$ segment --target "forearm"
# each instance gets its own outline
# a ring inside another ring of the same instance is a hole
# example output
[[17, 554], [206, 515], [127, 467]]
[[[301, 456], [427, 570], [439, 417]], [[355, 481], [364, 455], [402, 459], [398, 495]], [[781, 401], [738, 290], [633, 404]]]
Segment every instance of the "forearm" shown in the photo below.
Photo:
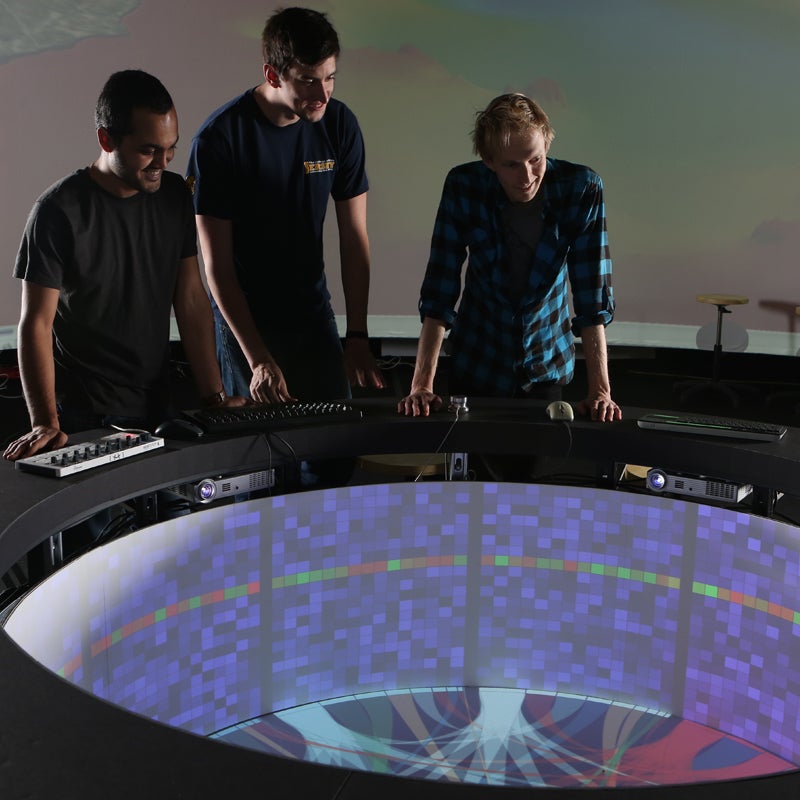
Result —
[[337, 203], [336, 208], [339, 233], [341, 272], [348, 330], [367, 331], [368, 302], [370, 281], [370, 254], [366, 220], [366, 195], [362, 195], [350, 200]]
[[347, 258], [342, 252], [342, 283], [345, 302], [346, 322], [347, 330], [362, 331], [367, 331], [368, 300], [370, 276], [370, 269], [368, 260]]
[[32, 427], [39, 426], [59, 428], [56, 398], [55, 379], [55, 369], [52, 342], [52, 327], [23, 319], [20, 324], [18, 334], [18, 355], [22, 385]]
[[239, 283], [234, 266], [233, 255], [232, 225], [230, 221], [199, 215], [197, 219], [198, 232], [203, 255], [208, 285], [220, 310], [231, 329], [251, 367], [271, 361], [271, 357], [254, 321], [247, 299]]
[[257, 327], [245, 296], [237, 282], [221, 281], [208, 274], [209, 287], [222, 314], [240, 346], [251, 369], [260, 364], [271, 363], [273, 359]]
[[419, 340], [414, 372], [411, 385], [411, 392], [422, 391], [433, 392], [433, 385], [445, 331], [445, 326], [443, 322], [431, 317], [426, 317], [423, 322]]
[[216, 394], [222, 390], [222, 381], [216, 356], [212, 313], [210, 304], [204, 292], [196, 292], [192, 296], [177, 298], [174, 309], [184, 352], [190, 365], [199, 396], [205, 398]]
[[55, 388], [55, 369], [52, 344], [52, 315], [47, 322], [33, 316], [27, 317], [23, 314], [19, 328], [18, 353], [22, 383], [31, 423], [31, 431], [10, 442], [2, 454], [5, 459], [15, 461], [33, 455], [38, 452], [64, 446], [68, 440], [67, 434], [61, 431], [57, 412]]
[[581, 333], [584, 358], [586, 363], [588, 392], [590, 397], [611, 397], [611, 389], [608, 368], [607, 349], [604, 325], [597, 325], [584, 327]]

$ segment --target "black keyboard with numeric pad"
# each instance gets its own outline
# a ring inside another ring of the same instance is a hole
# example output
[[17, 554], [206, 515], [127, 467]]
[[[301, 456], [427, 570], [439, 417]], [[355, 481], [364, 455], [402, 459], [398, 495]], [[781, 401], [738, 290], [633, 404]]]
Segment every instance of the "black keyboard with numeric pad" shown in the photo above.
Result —
[[787, 426], [776, 423], [763, 422], [710, 415], [683, 413], [648, 413], [638, 419], [639, 428], [731, 438], [747, 439], [758, 441], [776, 441], [782, 438], [788, 430]]

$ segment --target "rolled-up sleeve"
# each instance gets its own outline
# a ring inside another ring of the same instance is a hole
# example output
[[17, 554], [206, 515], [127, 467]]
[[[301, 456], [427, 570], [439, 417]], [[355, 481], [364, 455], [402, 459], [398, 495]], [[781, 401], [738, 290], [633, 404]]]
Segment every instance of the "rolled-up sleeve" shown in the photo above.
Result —
[[435, 221], [431, 244], [430, 255], [420, 294], [419, 309], [421, 318], [430, 317], [440, 320], [448, 327], [452, 326], [456, 316], [455, 310], [461, 291], [461, 275], [467, 252], [466, 244], [460, 230], [457, 202], [458, 192], [458, 178], [451, 170], [446, 179]]
[[577, 208], [577, 234], [568, 256], [568, 265], [575, 317], [571, 320], [573, 333], [578, 337], [583, 327], [608, 324], [613, 320], [615, 306], [612, 285], [612, 264], [609, 246], [602, 181], [598, 175], [592, 173], [591, 180], [587, 183]]

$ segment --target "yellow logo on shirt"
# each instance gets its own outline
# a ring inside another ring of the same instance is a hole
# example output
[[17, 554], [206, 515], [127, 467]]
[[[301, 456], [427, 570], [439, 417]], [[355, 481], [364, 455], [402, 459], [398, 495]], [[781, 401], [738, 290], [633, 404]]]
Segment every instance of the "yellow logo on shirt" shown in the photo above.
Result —
[[304, 166], [305, 174], [308, 174], [333, 171], [335, 167], [335, 160], [331, 159], [315, 161], [308, 161], [304, 162]]

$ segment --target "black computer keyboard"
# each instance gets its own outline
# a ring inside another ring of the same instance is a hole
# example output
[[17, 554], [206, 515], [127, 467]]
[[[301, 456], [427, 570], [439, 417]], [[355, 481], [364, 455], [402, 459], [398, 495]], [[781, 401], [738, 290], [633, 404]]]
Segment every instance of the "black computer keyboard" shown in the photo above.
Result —
[[776, 441], [782, 438], [789, 428], [780, 424], [754, 421], [709, 415], [703, 415], [684, 413], [650, 413], [639, 418], [637, 425], [641, 428], [698, 434], [703, 435], [764, 441]]
[[362, 419], [362, 412], [343, 402], [325, 401], [306, 402], [298, 401], [285, 403], [257, 404], [233, 408], [214, 408], [185, 411], [184, 414], [198, 424], [208, 434], [222, 434], [234, 432], [254, 432], [266, 430], [276, 430], [309, 425], [317, 423], [328, 424], [358, 420]]

